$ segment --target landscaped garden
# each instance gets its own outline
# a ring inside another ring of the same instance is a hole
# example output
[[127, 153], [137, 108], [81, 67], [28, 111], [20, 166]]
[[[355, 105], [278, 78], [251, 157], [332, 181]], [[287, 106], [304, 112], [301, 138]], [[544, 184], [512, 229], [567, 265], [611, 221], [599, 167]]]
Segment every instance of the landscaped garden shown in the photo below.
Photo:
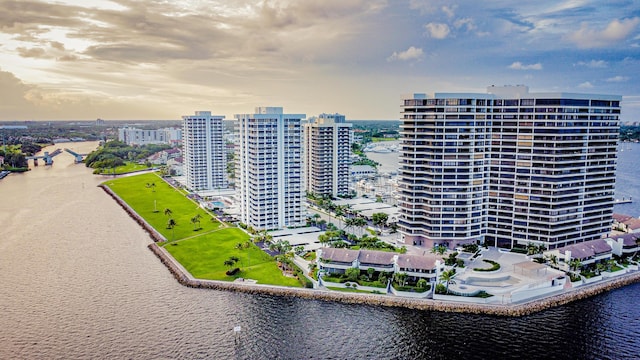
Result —
[[343, 283], [350, 282], [355, 283], [361, 286], [365, 286], [382, 288], [386, 288], [387, 282], [391, 275], [390, 273], [375, 271], [373, 268], [369, 269], [363, 273], [357, 268], [349, 268], [343, 273], [328, 273], [322, 276], [323, 281], [337, 283]]
[[[300, 287], [302, 282], [306, 282], [298, 269], [291, 269], [292, 276], [285, 276], [278, 266], [276, 260], [264, 252], [251, 242], [249, 236], [239, 228], [226, 228], [208, 212], [164, 181], [153, 172], [140, 175], [109, 180], [104, 183], [134, 210], [140, 216], [169, 241], [160, 244], [186, 269], [196, 278], [231, 281], [237, 278], [244, 278], [256, 280], [261, 284], [267, 284]], [[302, 277], [304, 280], [300, 281], [295, 277]]]

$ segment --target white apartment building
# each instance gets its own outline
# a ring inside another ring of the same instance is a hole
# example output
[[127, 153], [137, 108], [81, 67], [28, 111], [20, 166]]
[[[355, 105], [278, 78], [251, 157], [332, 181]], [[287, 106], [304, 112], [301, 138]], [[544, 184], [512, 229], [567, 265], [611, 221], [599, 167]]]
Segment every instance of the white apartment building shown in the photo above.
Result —
[[303, 114], [284, 114], [282, 107], [257, 107], [254, 114], [236, 114], [236, 132], [238, 136], [236, 175], [236, 186], [240, 202], [241, 222], [260, 230], [280, 229], [305, 225], [305, 219], [302, 203], [304, 197], [302, 156], [302, 120], [307, 116]]
[[183, 164], [184, 168], [183, 174], [186, 178], [186, 187], [193, 191], [224, 189], [228, 188], [226, 145], [223, 139], [223, 122], [224, 116], [212, 115], [210, 111], [196, 111], [195, 115], [183, 116]]
[[182, 136], [182, 129], [166, 128], [154, 130], [148, 130], [131, 127], [118, 128], [118, 140], [129, 145], [165, 144], [170, 144], [176, 146], [180, 143]]
[[305, 186], [307, 191], [316, 195], [334, 197], [348, 195], [349, 188], [351, 144], [350, 137], [352, 124], [345, 122], [345, 115], [336, 114], [326, 114], [322, 113], [316, 118], [312, 118], [304, 126], [304, 145]]
[[399, 225], [404, 242], [428, 246], [441, 243], [453, 248], [459, 244], [478, 241], [497, 246], [511, 248], [533, 243], [551, 249], [600, 238], [609, 232], [612, 222], [621, 96], [565, 93], [530, 93], [526, 86], [491, 87], [485, 93], [437, 93], [432, 96], [414, 94], [403, 99], [401, 118], [402, 143], [399, 177], [401, 215]]

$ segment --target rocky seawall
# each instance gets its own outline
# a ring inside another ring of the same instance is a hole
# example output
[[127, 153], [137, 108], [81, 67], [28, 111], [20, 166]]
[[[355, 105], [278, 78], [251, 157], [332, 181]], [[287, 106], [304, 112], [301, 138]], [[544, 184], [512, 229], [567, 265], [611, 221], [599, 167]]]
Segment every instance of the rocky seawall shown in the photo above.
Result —
[[165, 250], [155, 243], [161, 241], [167, 241], [161, 235], [106, 186], [100, 185], [128, 214], [148, 232], [153, 241], [148, 247], [170, 271], [179, 283], [188, 287], [241, 292], [253, 294], [294, 297], [327, 301], [334, 301], [352, 304], [363, 304], [377, 306], [401, 307], [420, 310], [465, 313], [494, 315], [499, 316], [523, 316], [583, 299], [634, 283], [640, 282], [640, 272], [629, 273], [606, 281], [587, 285], [543, 298], [516, 304], [479, 304], [395, 297], [389, 295], [369, 294], [295, 288], [266, 285], [198, 279], [194, 278]]

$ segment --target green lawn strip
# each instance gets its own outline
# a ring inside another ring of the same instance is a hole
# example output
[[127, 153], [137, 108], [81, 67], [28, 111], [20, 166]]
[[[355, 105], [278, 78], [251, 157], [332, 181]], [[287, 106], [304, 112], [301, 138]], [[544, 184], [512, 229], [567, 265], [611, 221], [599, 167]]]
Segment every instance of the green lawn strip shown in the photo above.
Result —
[[96, 173], [108, 175], [113, 174], [122, 174], [149, 169], [149, 167], [144, 164], [139, 164], [131, 162], [128, 162], [123, 165], [119, 166], [114, 169], [96, 169], [97, 171]]
[[[217, 221], [211, 222], [211, 215], [161, 179], [154, 172], [110, 180], [103, 183], [116, 193], [155, 229], [166, 237], [170, 241], [163, 243], [166, 250], [196, 278], [231, 281], [239, 277], [257, 280], [257, 283], [297, 287], [301, 286], [297, 279], [283, 276], [274, 259], [254, 245], [247, 249], [239, 250], [234, 247], [238, 244], [246, 242], [250, 237], [238, 228], [221, 228], [225, 226]], [[223, 263], [232, 256], [236, 256], [241, 260], [235, 265], [242, 270], [233, 276], [226, 276], [227, 267]], [[172, 209], [171, 217], [176, 221], [177, 225], [173, 230], [165, 228], [169, 217], [163, 213], [166, 208]], [[195, 231], [190, 219], [199, 213], [202, 217], [200, 224], [201, 230]], [[156, 186], [147, 188], [146, 184], [155, 183]], [[154, 213], [154, 199], [158, 211]], [[175, 230], [175, 241], [173, 236]]]
[[365, 290], [361, 290], [352, 288], [331, 287], [327, 287], [327, 289], [335, 291], [347, 292], [358, 293], [369, 293], [369, 294], [373, 293], [373, 292]]
[[[249, 236], [238, 228], [226, 228], [208, 234], [167, 244], [164, 248], [195, 277], [203, 279], [232, 281], [237, 278], [244, 278], [257, 280], [261, 284], [265, 284], [300, 287], [298, 280], [294, 278], [285, 277], [277, 266], [276, 261], [253, 244], [248, 249], [235, 249], [236, 244], [248, 241]], [[241, 270], [233, 276], [226, 275], [228, 268], [223, 263], [232, 256], [236, 256], [239, 260], [235, 266]]]
[[[194, 202], [188, 199], [181, 193], [165, 182], [154, 173], [147, 173], [139, 175], [126, 177], [106, 181], [104, 184], [109, 187], [153, 227], [170, 241], [182, 239], [217, 229], [223, 226], [216, 220], [212, 221], [212, 216]], [[167, 223], [170, 217], [178, 224], [172, 229], [167, 229]], [[201, 217], [199, 225], [190, 222], [198, 213]], [[163, 213], [167, 208], [171, 210], [170, 216]], [[155, 184], [155, 187], [147, 187], [147, 184]], [[193, 231], [199, 226], [199, 230]], [[154, 213], [154, 206], [157, 211]]]

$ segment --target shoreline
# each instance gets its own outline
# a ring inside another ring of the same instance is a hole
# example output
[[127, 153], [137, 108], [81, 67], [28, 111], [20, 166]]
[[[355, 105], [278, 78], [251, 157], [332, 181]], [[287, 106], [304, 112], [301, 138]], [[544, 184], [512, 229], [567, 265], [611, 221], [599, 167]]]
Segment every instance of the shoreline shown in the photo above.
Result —
[[99, 186], [119, 204], [131, 218], [139, 224], [148, 234], [154, 242], [147, 246], [167, 268], [177, 281], [184, 286], [198, 288], [240, 292], [252, 294], [260, 294], [339, 302], [350, 304], [360, 304], [377, 306], [398, 307], [420, 310], [516, 317], [528, 315], [548, 309], [564, 305], [568, 303], [584, 299], [625, 286], [640, 282], [640, 271], [625, 274], [606, 281], [586, 285], [556, 294], [516, 304], [484, 304], [466, 303], [449, 301], [417, 299], [375, 294], [349, 293], [316, 289], [294, 288], [271, 285], [238, 283], [214, 280], [196, 279], [163, 248], [156, 243], [167, 240], [152, 227], [109, 188], [101, 184]]

